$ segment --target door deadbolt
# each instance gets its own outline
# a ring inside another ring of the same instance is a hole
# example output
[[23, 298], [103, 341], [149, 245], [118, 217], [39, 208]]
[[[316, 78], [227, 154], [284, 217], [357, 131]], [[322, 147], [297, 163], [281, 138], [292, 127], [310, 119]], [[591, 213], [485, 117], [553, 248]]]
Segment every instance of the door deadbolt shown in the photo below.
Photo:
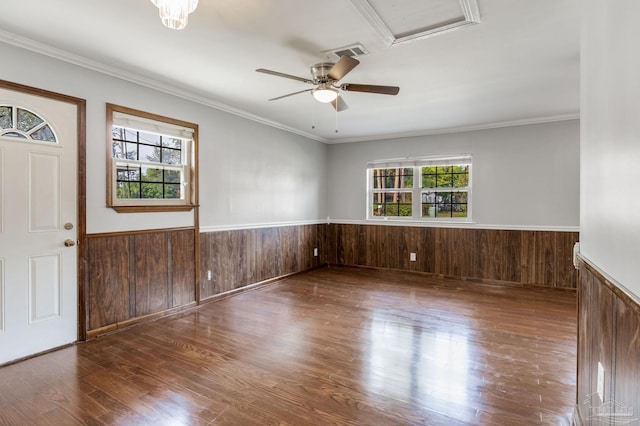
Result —
[[73, 225], [72, 223], [65, 223], [64, 228], [66, 230], [72, 230], [74, 226]]

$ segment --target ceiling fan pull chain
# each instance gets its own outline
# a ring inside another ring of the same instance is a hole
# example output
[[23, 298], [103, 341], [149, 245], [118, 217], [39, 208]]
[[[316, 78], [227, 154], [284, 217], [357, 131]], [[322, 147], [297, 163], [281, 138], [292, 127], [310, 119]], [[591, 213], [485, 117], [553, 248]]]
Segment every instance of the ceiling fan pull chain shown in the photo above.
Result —
[[315, 125], [316, 105], [316, 102], [312, 102], [312, 124], [311, 128], [314, 129], [315, 129], [316, 126]]
[[338, 102], [338, 98], [336, 98], [335, 118], [335, 133], [338, 133], [338, 107], [337, 109]]

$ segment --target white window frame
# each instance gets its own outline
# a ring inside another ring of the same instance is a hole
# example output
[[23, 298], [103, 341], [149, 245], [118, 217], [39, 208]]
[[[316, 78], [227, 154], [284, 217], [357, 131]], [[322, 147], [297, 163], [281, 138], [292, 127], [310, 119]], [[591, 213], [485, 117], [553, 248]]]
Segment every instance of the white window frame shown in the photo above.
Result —
[[[195, 207], [194, 197], [197, 186], [195, 180], [195, 161], [197, 149], [197, 125], [115, 105], [107, 104], [107, 129], [108, 133], [107, 176], [108, 181], [107, 190], [107, 204], [115, 210], [121, 212], [189, 211]], [[117, 174], [118, 166], [128, 165], [135, 168], [144, 167], [150, 167], [163, 170], [177, 170], [181, 172], [181, 184], [180, 198], [170, 199], [148, 199], [144, 198], [130, 199], [117, 198]], [[113, 137], [111, 132], [114, 127], [155, 134], [182, 140], [181, 147], [181, 164], [168, 164], [150, 161], [114, 158], [112, 152]]]
[[[367, 169], [367, 192], [366, 219], [373, 221], [409, 221], [432, 222], [472, 222], [472, 157], [469, 153], [452, 156], [439, 156], [369, 161]], [[467, 192], [467, 217], [431, 217], [422, 215], [422, 194], [428, 192]], [[450, 165], [469, 165], [469, 177], [468, 186], [460, 188], [442, 187], [422, 187], [422, 180], [421, 171], [424, 166], [447, 166]], [[412, 216], [374, 216], [372, 207], [375, 194], [381, 192], [412, 192]], [[413, 168], [413, 189], [387, 188], [383, 190], [374, 189], [374, 169], [388, 169], [391, 168]]]

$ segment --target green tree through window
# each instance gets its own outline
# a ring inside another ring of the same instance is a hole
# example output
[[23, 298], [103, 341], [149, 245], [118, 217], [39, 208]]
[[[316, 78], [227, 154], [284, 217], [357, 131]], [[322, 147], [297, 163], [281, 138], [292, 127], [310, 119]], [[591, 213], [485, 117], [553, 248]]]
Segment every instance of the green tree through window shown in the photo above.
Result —
[[183, 141], [173, 137], [153, 134], [115, 126], [112, 130], [112, 158], [130, 160], [135, 162], [118, 163], [117, 174], [117, 198], [122, 199], [181, 199], [181, 190], [182, 174], [179, 168], [165, 166], [181, 166]]
[[367, 218], [383, 217], [440, 219], [445, 218], [457, 220], [462, 219], [469, 219], [470, 191], [471, 156], [442, 159], [413, 159], [390, 161], [383, 167], [369, 167], [369, 204]]

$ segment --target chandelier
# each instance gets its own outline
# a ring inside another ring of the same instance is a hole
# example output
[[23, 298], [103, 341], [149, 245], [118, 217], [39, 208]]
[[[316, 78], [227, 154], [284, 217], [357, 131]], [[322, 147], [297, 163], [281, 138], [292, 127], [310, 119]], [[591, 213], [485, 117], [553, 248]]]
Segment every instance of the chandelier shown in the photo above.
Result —
[[163, 24], [167, 27], [172, 29], [179, 30], [185, 28], [188, 22], [188, 15], [196, 9], [198, 5], [198, 0], [150, 0], [159, 10], [159, 14]]

